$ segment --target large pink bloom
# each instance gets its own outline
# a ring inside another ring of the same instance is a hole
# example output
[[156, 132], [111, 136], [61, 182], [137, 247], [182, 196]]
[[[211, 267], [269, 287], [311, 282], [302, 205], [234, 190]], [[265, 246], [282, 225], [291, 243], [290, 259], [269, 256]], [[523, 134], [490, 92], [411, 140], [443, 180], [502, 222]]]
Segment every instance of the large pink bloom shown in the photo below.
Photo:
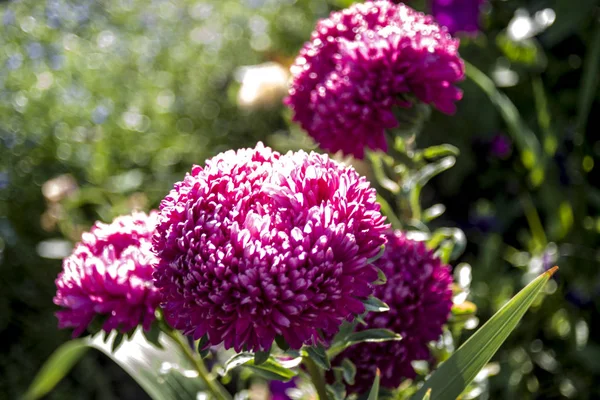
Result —
[[111, 224], [97, 222], [88, 233], [83, 233], [81, 242], [77, 244], [72, 254], [63, 260], [63, 270], [56, 280], [57, 292], [53, 302], [64, 309], [56, 313], [60, 328], [74, 327], [73, 336], [79, 336], [98, 314], [107, 318], [101, 328], [107, 332], [116, 329], [123, 333], [129, 331], [141, 323], [147, 331], [155, 318], [154, 314], [160, 300], [158, 292], [152, 282], [152, 271], [156, 258], [152, 252], [152, 236], [154, 232], [157, 214], [134, 213], [133, 215], [117, 217]]
[[305, 44], [291, 69], [293, 79], [286, 102], [294, 112], [293, 118], [325, 149], [333, 152], [340, 151], [362, 159], [365, 147], [386, 150], [385, 130], [399, 126], [393, 111], [397, 107], [410, 107], [415, 99], [424, 103], [432, 104], [444, 113], [453, 114], [456, 109], [455, 102], [462, 97], [462, 92], [453, 84], [464, 78], [464, 65], [458, 54], [458, 41], [454, 39], [430, 17], [418, 12], [407, 6], [383, 0], [356, 4], [347, 9], [332, 13], [329, 18], [319, 21], [310, 41]]
[[227, 349], [267, 350], [277, 335], [281, 335], [293, 349], [320, 340], [318, 329], [334, 334], [341, 322], [365, 311], [362, 303], [372, 292], [371, 282], [376, 279], [376, 271], [365, 261], [376, 254], [384, 241], [385, 221], [379, 210], [374, 189], [350, 167], [345, 167], [320, 154], [300, 152], [281, 155], [259, 143], [256, 148], [225, 152], [207, 161], [205, 167], [195, 166], [182, 182], [178, 183], [163, 201], [153, 246], [160, 260], [154, 274], [155, 284], [161, 290], [166, 316], [174, 326], [197, 339], [207, 334], [211, 344], [223, 343]]
[[440, 338], [443, 325], [447, 322], [452, 305], [452, 279], [449, 266], [443, 264], [423, 243], [410, 240], [404, 237], [402, 233], [398, 231], [388, 233], [385, 254], [374, 263], [387, 275], [387, 283], [377, 287], [374, 294], [391, 308], [388, 312], [366, 314], [367, 327], [360, 325], [360, 329], [384, 328], [402, 334], [403, 340], [395, 342], [373, 343], [354, 345], [340, 355], [334, 362], [340, 362], [344, 358], [348, 358], [357, 366], [356, 384], [351, 390], [361, 392], [368, 391], [373, 382], [376, 368], [380, 369], [382, 386], [390, 388], [398, 387], [404, 378], [412, 378], [416, 375], [410, 363], [415, 360], [429, 360], [431, 357], [427, 344]]

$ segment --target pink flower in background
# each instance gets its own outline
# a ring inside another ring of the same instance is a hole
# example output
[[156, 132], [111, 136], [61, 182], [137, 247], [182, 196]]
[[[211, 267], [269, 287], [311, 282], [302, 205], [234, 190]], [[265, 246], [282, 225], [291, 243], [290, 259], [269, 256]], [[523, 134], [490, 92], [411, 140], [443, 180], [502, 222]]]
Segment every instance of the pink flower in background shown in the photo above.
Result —
[[155, 318], [154, 314], [159, 302], [159, 295], [152, 282], [153, 264], [157, 261], [151, 250], [156, 218], [156, 214], [133, 213], [133, 215], [117, 217], [111, 224], [96, 223], [89, 232], [83, 234], [81, 242], [77, 244], [72, 254], [63, 260], [63, 270], [55, 281], [57, 290], [53, 303], [64, 308], [56, 313], [60, 328], [74, 328], [73, 337], [81, 335], [97, 315], [106, 316], [102, 329], [107, 332], [116, 329], [123, 333], [127, 332], [141, 324], [147, 331]]
[[452, 35], [459, 32], [474, 33], [480, 31], [480, 24], [481, 10], [484, 0], [431, 0], [431, 10], [432, 14], [440, 24], [448, 28], [448, 30]]
[[401, 334], [404, 339], [395, 342], [373, 343], [354, 345], [338, 356], [334, 362], [338, 363], [348, 357], [357, 367], [356, 384], [351, 390], [358, 392], [366, 392], [371, 387], [377, 367], [381, 372], [381, 383], [383, 387], [393, 388], [398, 387], [404, 378], [412, 378], [416, 375], [410, 363], [415, 360], [430, 360], [430, 354], [427, 344], [440, 338], [443, 325], [448, 321], [452, 304], [452, 278], [449, 266], [445, 265], [421, 242], [408, 240], [400, 231], [387, 234], [388, 241], [384, 255], [374, 263], [385, 273], [387, 280], [386, 284], [376, 287], [374, 295], [386, 303], [390, 308], [389, 312], [377, 313], [368, 313], [364, 319], [368, 326], [359, 325], [359, 329], [385, 328]]
[[326, 19], [319, 21], [309, 41], [305, 44], [291, 69], [293, 80], [285, 102], [293, 111], [293, 118], [325, 149], [332, 152], [340, 151], [363, 159], [365, 148], [387, 150], [385, 131], [399, 125], [394, 111], [396, 107], [407, 108], [417, 101], [433, 105], [444, 113], [453, 114], [456, 109], [455, 102], [461, 99], [462, 93], [454, 84], [464, 78], [464, 65], [458, 54], [458, 42], [435, 23], [433, 18], [418, 12], [403, 4], [396, 5], [388, 1], [369, 1], [332, 14]]
[[154, 274], [155, 284], [161, 291], [166, 316], [176, 328], [197, 339], [207, 335], [213, 346], [222, 343], [227, 349], [268, 350], [276, 336], [281, 335], [292, 348], [298, 349], [305, 343], [320, 342], [319, 331], [335, 333], [342, 322], [364, 311], [363, 301], [373, 292], [371, 284], [377, 277], [376, 271], [365, 260], [376, 255], [385, 240], [385, 218], [380, 214], [375, 191], [353, 168], [343, 166], [322, 155], [302, 152], [281, 155], [259, 143], [256, 148], [225, 152], [207, 160], [205, 167], [195, 166], [161, 203], [154, 248], [160, 260]]

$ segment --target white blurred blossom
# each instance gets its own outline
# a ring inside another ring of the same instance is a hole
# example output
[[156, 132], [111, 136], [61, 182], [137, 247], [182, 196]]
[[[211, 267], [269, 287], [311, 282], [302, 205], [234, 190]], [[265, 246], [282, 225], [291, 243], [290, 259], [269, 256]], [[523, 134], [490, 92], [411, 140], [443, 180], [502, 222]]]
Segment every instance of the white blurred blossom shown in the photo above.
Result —
[[271, 62], [259, 64], [259, 65], [240, 67], [237, 72], [236, 77], [241, 84], [237, 99], [238, 106], [244, 109], [269, 108], [279, 104], [287, 92], [289, 74], [288, 70], [278, 63]]

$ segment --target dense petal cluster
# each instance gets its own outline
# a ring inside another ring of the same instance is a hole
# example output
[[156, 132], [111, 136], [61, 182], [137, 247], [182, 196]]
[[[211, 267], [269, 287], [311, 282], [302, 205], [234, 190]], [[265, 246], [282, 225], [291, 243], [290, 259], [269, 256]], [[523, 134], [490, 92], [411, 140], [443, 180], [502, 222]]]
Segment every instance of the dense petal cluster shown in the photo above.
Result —
[[332, 13], [329, 18], [319, 21], [310, 41], [305, 44], [291, 69], [293, 80], [285, 102], [294, 112], [293, 118], [326, 150], [334, 152], [339, 151], [362, 159], [365, 147], [386, 150], [385, 130], [399, 125], [394, 112], [395, 107], [410, 107], [414, 98], [428, 104], [432, 104], [444, 113], [453, 114], [456, 108], [454, 103], [462, 97], [462, 92], [453, 84], [464, 78], [464, 65], [458, 54], [458, 41], [452, 38], [445, 29], [437, 25], [432, 17], [418, 12], [405, 5], [383, 0], [356, 4], [347, 9]]
[[416, 375], [410, 363], [415, 360], [427, 360], [431, 358], [427, 343], [438, 339], [449, 316], [452, 305], [452, 279], [449, 266], [445, 265], [428, 250], [423, 243], [410, 240], [397, 231], [388, 233], [388, 241], [384, 255], [374, 263], [387, 275], [387, 283], [377, 287], [374, 295], [389, 305], [390, 311], [383, 313], [368, 313], [365, 318], [368, 326], [359, 329], [387, 328], [402, 335], [403, 339], [397, 342], [369, 343], [352, 346], [338, 357], [335, 362], [348, 358], [357, 366], [356, 384], [351, 390], [362, 392], [368, 390], [372, 384], [376, 368], [381, 370], [381, 385], [391, 388], [399, 386], [403, 378], [411, 378]]
[[269, 349], [276, 336], [281, 335], [293, 349], [320, 340], [319, 331], [334, 333], [343, 321], [365, 310], [361, 301], [371, 294], [376, 272], [365, 260], [375, 255], [384, 242], [387, 226], [376, 202], [376, 194], [367, 181], [352, 168], [343, 166], [322, 155], [302, 152], [281, 155], [259, 143], [256, 148], [222, 153], [207, 161], [205, 167], [195, 166], [161, 203], [154, 248], [160, 260], [154, 273], [155, 285], [161, 290], [166, 317], [177, 328], [197, 339], [206, 335], [212, 345], [223, 343], [226, 348], [257, 350]]
[[483, 0], [431, 0], [431, 10], [432, 14], [440, 24], [446, 27], [451, 34], [460, 32], [474, 33], [480, 31], [480, 19]]
[[152, 281], [153, 264], [157, 262], [152, 250], [152, 242], [156, 221], [156, 214], [135, 213], [132, 215], [117, 217], [111, 224], [97, 223], [87, 232], [82, 235], [81, 242], [77, 244], [72, 254], [63, 260], [63, 270], [59, 274], [55, 282], [57, 290], [53, 303], [64, 308], [56, 313], [60, 328], [75, 328], [72, 336], [79, 336], [88, 326], [97, 315], [107, 317], [101, 328], [107, 332], [116, 329], [124, 333], [140, 324], [148, 330], [155, 317], [155, 310], [160, 301], [159, 294]]

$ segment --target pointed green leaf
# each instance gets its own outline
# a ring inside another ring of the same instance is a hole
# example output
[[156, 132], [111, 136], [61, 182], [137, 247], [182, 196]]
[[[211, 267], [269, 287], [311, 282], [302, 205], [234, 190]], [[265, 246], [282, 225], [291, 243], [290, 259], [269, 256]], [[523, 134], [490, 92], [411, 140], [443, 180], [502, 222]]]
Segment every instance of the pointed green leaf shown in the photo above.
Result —
[[196, 398], [198, 392], [203, 391], [203, 387], [194, 368], [182, 351], [172, 339], [161, 333], [158, 339], [163, 348], [158, 348], [147, 341], [139, 329], [130, 339], [123, 338], [119, 346], [114, 346], [114, 342], [117, 335], [113, 332], [105, 343], [102, 335], [97, 335], [68, 342], [59, 348], [44, 365], [34, 380], [25, 396], [27, 400], [38, 399], [52, 390], [55, 386], [70, 370], [85, 352], [88, 348], [94, 348], [102, 352], [127, 372], [146, 392], [154, 400], [171, 399], [183, 399]]
[[377, 268], [378, 279], [374, 282], [373, 281], [373, 285], [382, 285], [386, 283], [387, 282], [387, 278], [384, 272], [379, 268]]
[[258, 375], [259, 375], [268, 380], [288, 381], [297, 375], [297, 373], [291, 369], [287, 368], [275, 359], [271, 357], [262, 364], [257, 366], [251, 365], [245, 365]]
[[336, 400], [344, 400], [346, 396], [346, 389], [344, 384], [340, 382], [338, 382], [332, 385], [327, 385], [327, 387], [326, 388], [331, 399]]
[[423, 399], [428, 390], [432, 389], [431, 400], [453, 400], [457, 398], [474, 378], [480, 370], [484, 367], [513, 330], [536, 298], [540, 294], [546, 283], [559, 267], [555, 267], [538, 277], [517, 294], [457, 350], [453, 355], [440, 366], [424, 384], [418, 392], [414, 395], [413, 399]]
[[332, 358], [339, 354], [350, 346], [358, 343], [367, 342], [375, 343], [377, 342], [394, 341], [401, 340], [402, 336], [388, 329], [368, 329], [361, 331], [352, 333], [344, 338], [339, 338], [339, 340], [334, 342], [327, 352], [330, 358]]
[[255, 353], [254, 358], [254, 365], [259, 365], [264, 363], [269, 358], [270, 354], [270, 349], [267, 351], [259, 351]]
[[287, 343], [285, 339], [282, 335], [278, 335], [275, 337], [275, 341], [277, 345], [281, 350], [286, 351], [290, 349], [290, 347], [288, 343]]
[[320, 367], [326, 370], [328, 370], [332, 367], [327, 353], [324, 348], [320, 345], [316, 346], [309, 346], [303, 347], [309, 357]]
[[378, 400], [379, 395], [380, 377], [380, 371], [377, 367], [376, 374], [372, 387], [368, 397], [367, 400]]
[[254, 353], [248, 352], [244, 352], [233, 355], [224, 365], [225, 373], [227, 373], [233, 369], [254, 360]]
[[148, 341], [159, 348], [162, 346], [159, 339], [161, 331], [157, 323], [153, 323], [149, 331], [143, 331], [144, 336]]
[[196, 348], [200, 356], [200, 357], [204, 359], [208, 354], [210, 350], [210, 345], [208, 337], [206, 334], [203, 336], [197, 341]]
[[194, 366], [188, 359], [180, 348], [173, 340], [163, 333], [159, 335], [159, 341], [163, 348], [159, 348], [145, 340], [143, 335], [139, 329], [129, 340], [125, 339], [115, 352], [111, 352], [112, 344], [115, 334], [111, 334], [109, 342], [105, 343], [95, 338], [89, 341], [89, 346], [104, 353], [128, 373], [146, 392], [154, 400], [166, 399], [180, 399], [195, 398], [196, 394], [204, 390], [201, 380], [197, 378], [197, 373]]
[[380, 249], [376, 256], [370, 258], [367, 260], [367, 264], [370, 264], [374, 262], [380, 258], [384, 254], [385, 250], [385, 245], [383, 245], [379, 247], [381, 248]]
[[354, 344], [364, 342], [375, 342], [396, 341], [401, 340], [402, 336], [390, 330], [386, 329], [368, 329], [362, 331], [353, 333], [347, 336], [345, 341], [351, 345]]
[[341, 363], [343, 377], [346, 382], [351, 385], [355, 385], [355, 378], [357, 370], [355, 365], [349, 359], [345, 358], [342, 362], [342, 365]]
[[371, 295], [368, 299], [363, 301], [364, 306], [366, 311], [379, 312], [385, 312], [389, 311], [389, 306], [382, 301]]
[[44, 364], [32, 382], [27, 392], [24, 396], [24, 400], [32, 400], [41, 398], [52, 390], [69, 372], [72, 368], [83, 356], [89, 348], [85, 339], [75, 339], [65, 343], [56, 350]]
[[298, 374], [292, 369], [300, 363], [301, 359], [281, 361], [270, 355], [264, 362], [259, 365], [255, 365], [255, 354], [250, 352], [244, 352], [235, 355], [228, 360], [225, 364], [225, 373], [227, 373], [236, 367], [243, 366], [251, 369], [252, 371], [266, 379], [275, 380], [288, 381]]
[[117, 350], [123, 341], [125, 335], [121, 334], [122, 333], [117, 333], [112, 341], [111, 350], [113, 353]]
[[426, 148], [421, 152], [424, 158], [429, 159], [435, 159], [440, 157], [449, 156], [457, 156], [461, 153], [458, 148], [452, 145], [448, 144], [439, 145], [433, 146]]

